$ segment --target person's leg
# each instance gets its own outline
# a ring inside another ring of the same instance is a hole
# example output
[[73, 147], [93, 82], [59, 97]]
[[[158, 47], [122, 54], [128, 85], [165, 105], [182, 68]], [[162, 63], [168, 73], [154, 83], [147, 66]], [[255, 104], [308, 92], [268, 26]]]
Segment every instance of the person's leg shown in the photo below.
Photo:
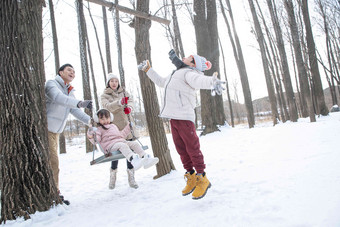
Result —
[[117, 170], [118, 164], [118, 160], [114, 160], [116, 161], [112, 161], [111, 164], [111, 169], [115, 170], [116, 168]]
[[145, 152], [137, 141], [126, 141], [126, 143], [130, 148], [132, 150], [141, 157], [142, 157], [147, 154], [145, 153], [147, 152]]
[[58, 149], [59, 135], [58, 133], [48, 132], [49, 151], [49, 159], [52, 170], [53, 175], [53, 179], [58, 190], [59, 193], [59, 166]]
[[172, 137], [177, 151], [180, 156], [184, 169], [186, 169], [188, 173], [189, 172], [193, 170], [193, 164], [190, 157], [188, 153], [187, 154], [186, 146], [182, 138], [181, 138], [179, 130], [181, 130], [181, 121], [179, 120], [175, 120], [171, 119], [170, 121]]
[[191, 161], [193, 166], [199, 175], [203, 173], [205, 168], [204, 157], [200, 149], [200, 146], [199, 139], [196, 133], [196, 129], [194, 123], [190, 121], [185, 120], [181, 120], [176, 122], [176, 124], [179, 135], [183, 142], [186, 150], [186, 152], [190, 158]]
[[133, 166], [134, 166], [135, 170], [137, 170], [141, 167], [143, 166], [143, 162], [144, 162], [137, 154], [133, 153], [129, 146], [128, 145], [126, 141], [124, 142], [119, 142], [114, 144], [109, 150], [109, 151], [113, 151], [118, 150], [125, 156], [128, 161], [130, 161]]

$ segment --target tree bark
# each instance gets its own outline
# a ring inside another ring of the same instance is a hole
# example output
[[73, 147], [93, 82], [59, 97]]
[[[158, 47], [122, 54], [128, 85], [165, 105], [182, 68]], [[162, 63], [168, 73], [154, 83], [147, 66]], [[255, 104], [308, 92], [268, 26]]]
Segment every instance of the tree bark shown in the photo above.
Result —
[[277, 16], [276, 10], [273, 6], [272, 0], [267, 0], [267, 4], [269, 9], [275, 32], [276, 36], [277, 46], [278, 46], [281, 63], [282, 68], [283, 72], [283, 78], [286, 94], [288, 104], [289, 108], [289, 119], [293, 122], [297, 122], [298, 116], [296, 104], [293, 90], [290, 76], [287, 58], [286, 52], [284, 47], [284, 43], [281, 29]]
[[[102, 6], [103, 18], [104, 31], [105, 37], [105, 43], [106, 55], [107, 67], [108, 73], [112, 72], [111, 55], [110, 47], [110, 43], [108, 27], [107, 19], [106, 8], [105, 6]], [[106, 74], [104, 74], [105, 83], [107, 81]]]
[[[122, 45], [120, 32], [119, 15], [119, 11], [117, 10], [115, 10], [114, 18], [115, 34], [117, 48], [118, 62], [118, 66], [120, 77], [121, 86], [125, 88], [125, 81], [124, 70], [122, 60]], [[118, 0], [115, 0], [115, 4], [118, 5]]]
[[256, 33], [256, 37], [259, 44], [261, 55], [263, 67], [265, 75], [266, 82], [268, 94], [270, 102], [272, 115], [273, 124], [276, 125], [278, 122], [279, 116], [277, 108], [277, 103], [275, 95], [275, 92], [272, 79], [270, 74], [268, 60], [266, 54], [266, 50], [264, 42], [265, 42], [262, 30], [257, 15], [254, 4], [252, 0], [248, 0], [250, 7], [254, 23]]
[[255, 125], [255, 120], [253, 107], [251, 94], [249, 84], [247, 73], [243, 56], [242, 50], [236, 30], [232, 11], [231, 7], [230, 2], [229, 0], [225, 0], [228, 7], [229, 15], [231, 19], [233, 31], [231, 31], [231, 28], [228, 20], [224, 10], [224, 7], [221, 0], [220, 1], [220, 3], [222, 12], [225, 22], [227, 26], [229, 38], [232, 46], [235, 60], [237, 64], [238, 69], [240, 76], [244, 98], [247, 114], [248, 124], [249, 128], [253, 128]]
[[[144, 102], [144, 106], [146, 117], [148, 127], [154, 156], [159, 158], [160, 162], [156, 165], [157, 175], [153, 178], [158, 178], [169, 173], [170, 171], [175, 169], [169, 150], [164, 128], [162, 122], [158, 116], [159, 112], [160, 112], [157, 98], [157, 95], [154, 83], [146, 76], [144, 72], [139, 71], [139, 76], [141, 87], [142, 95]], [[146, 59], [151, 59], [151, 50], [149, 38], [149, 30], [151, 25], [151, 21], [143, 18], [135, 17], [135, 48], [136, 58], [137, 62], [141, 62]], [[137, 0], [137, 10], [144, 12], [149, 12], [149, 0]]]
[[314, 86], [315, 95], [318, 103], [317, 114], [320, 114], [326, 116], [329, 112], [325, 102], [325, 99], [322, 87], [322, 84], [317, 60], [314, 40], [308, 11], [308, 5], [307, 0], [302, 0], [302, 6], [301, 6], [303, 14], [303, 17], [305, 25], [306, 35], [308, 50], [309, 62], [311, 70], [312, 78]]
[[45, 78], [43, 52], [42, 21], [42, 0], [20, 1], [2, 0], [0, 4], [0, 52], [0, 88], [2, 95], [0, 102], [0, 149], [1, 173], [3, 182], [1, 190], [1, 223], [21, 217], [28, 218], [37, 211], [46, 211], [54, 205], [61, 203], [49, 164], [47, 130], [46, 107], [44, 88]]
[[[78, 15], [78, 19], [79, 39], [80, 55], [82, 76], [83, 88], [83, 96], [84, 100], [92, 100], [89, 73], [88, 68], [89, 70], [87, 55], [87, 47], [86, 43], [87, 37], [86, 24], [84, 15], [83, 4], [83, 0], [76, 0], [76, 7]], [[86, 133], [85, 132], [86, 149], [86, 153], [88, 153], [92, 151], [92, 147], [93, 147], [91, 143], [86, 137]], [[92, 116], [92, 115], [91, 111], [86, 108], [84, 111], [89, 115]], [[85, 126], [85, 131], [87, 131], [88, 127], [89, 126]]]
[[308, 112], [310, 119], [311, 123], [316, 121], [314, 111], [312, 99], [310, 92], [310, 90], [307, 72], [305, 66], [303, 59], [300, 43], [299, 38], [298, 29], [295, 17], [293, 2], [290, 0], [284, 0], [284, 3], [288, 16], [289, 23], [291, 34], [294, 50], [296, 61], [297, 66], [300, 85], [301, 93], [301, 98], [300, 102], [302, 103], [303, 108], [304, 108], [309, 111]]

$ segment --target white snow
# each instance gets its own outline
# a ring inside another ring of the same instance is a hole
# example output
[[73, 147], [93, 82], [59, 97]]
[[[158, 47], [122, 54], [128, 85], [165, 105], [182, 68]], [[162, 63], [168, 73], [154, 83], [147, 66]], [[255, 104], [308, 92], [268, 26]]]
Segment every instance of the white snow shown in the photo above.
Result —
[[[114, 190], [108, 190], [109, 172], [109, 162], [91, 167], [92, 153], [85, 154], [83, 139], [67, 147], [67, 154], [60, 155], [60, 185], [63, 195], [72, 202], [70, 206], [60, 205], [47, 212], [40, 212], [33, 215], [30, 221], [19, 220], [7, 222], [6, 226], [47, 226], [51, 227], [70, 226], [74, 227], [101, 226], [243, 226], [306, 226], [329, 227], [340, 226], [340, 152], [339, 148], [340, 112], [317, 118], [317, 123], [310, 123], [308, 118], [300, 120], [296, 123], [282, 123], [274, 127], [269, 123], [258, 124], [254, 129], [248, 129], [247, 125], [234, 128], [223, 126], [220, 131], [200, 138], [201, 149], [205, 157], [207, 176], [212, 185], [205, 197], [199, 200], [192, 200], [190, 195], [183, 197], [181, 191], [185, 184], [183, 177], [184, 171], [170, 135], [168, 135], [169, 148], [177, 170], [156, 180], [152, 180], [156, 173], [155, 167], [145, 170], [143, 168], [137, 171], [136, 178], [139, 188], [134, 190], [128, 186], [125, 160], [119, 161], [117, 185]], [[141, 142], [151, 147], [149, 138], [142, 138]]]

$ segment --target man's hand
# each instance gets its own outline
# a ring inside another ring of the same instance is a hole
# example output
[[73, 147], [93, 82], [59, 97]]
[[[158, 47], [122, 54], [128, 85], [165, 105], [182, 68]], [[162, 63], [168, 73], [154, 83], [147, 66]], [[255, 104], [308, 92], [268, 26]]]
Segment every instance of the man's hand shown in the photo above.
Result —
[[149, 60], [144, 60], [143, 62], [138, 65], [138, 69], [143, 71], [146, 72], [151, 68], [151, 66]]
[[129, 97], [123, 97], [121, 100], [121, 105], [125, 105], [129, 103], [128, 102]]
[[218, 72], [214, 72], [213, 77], [212, 75], [213, 79], [213, 88], [210, 95], [215, 96], [216, 92], [219, 95], [221, 95], [224, 89], [225, 91], [225, 88], [221, 86], [223, 85], [221, 84], [225, 84], [225, 82], [220, 80], [217, 78]]
[[92, 109], [92, 100], [83, 100], [85, 101], [80, 101], [77, 105], [78, 108], [85, 108]]

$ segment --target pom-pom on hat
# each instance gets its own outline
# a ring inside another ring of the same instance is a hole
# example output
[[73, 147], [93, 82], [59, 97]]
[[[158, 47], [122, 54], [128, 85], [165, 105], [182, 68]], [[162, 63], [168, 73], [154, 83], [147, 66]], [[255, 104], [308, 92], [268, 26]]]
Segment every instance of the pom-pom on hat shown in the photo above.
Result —
[[120, 78], [116, 75], [112, 73], [109, 73], [107, 77], [106, 86], [107, 87], [109, 87], [109, 82], [110, 80], [115, 78], [116, 79], [118, 80], [120, 86]]
[[206, 70], [209, 70], [212, 66], [211, 62], [206, 60], [207, 59], [203, 57], [198, 55], [192, 55], [193, 59], [194, 57], [195, 64], [195, 68], [202, 72]]

